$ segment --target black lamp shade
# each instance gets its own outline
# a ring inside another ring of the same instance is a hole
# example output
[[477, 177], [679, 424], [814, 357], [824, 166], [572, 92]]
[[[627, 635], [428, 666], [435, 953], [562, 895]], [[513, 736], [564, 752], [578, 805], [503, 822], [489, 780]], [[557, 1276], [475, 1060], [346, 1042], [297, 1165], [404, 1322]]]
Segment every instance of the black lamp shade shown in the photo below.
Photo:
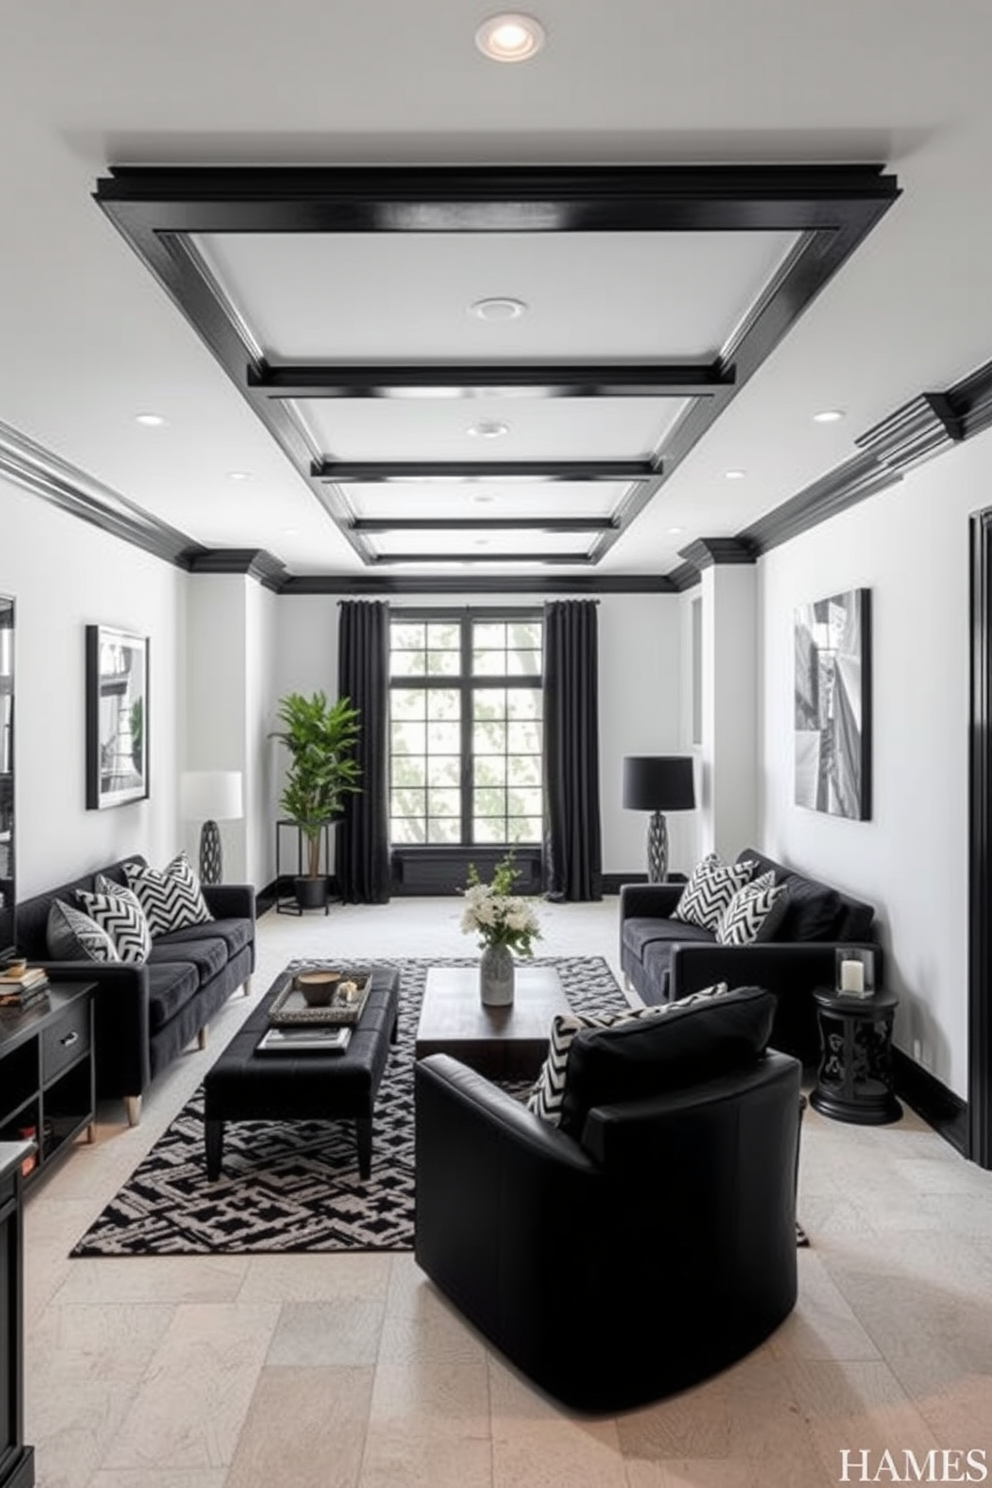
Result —
[[625, 808], [648, 811], [690, 810], [695, 807], [692, 757], [651, 756], [625, 757], [623, 764], [623, 804]]

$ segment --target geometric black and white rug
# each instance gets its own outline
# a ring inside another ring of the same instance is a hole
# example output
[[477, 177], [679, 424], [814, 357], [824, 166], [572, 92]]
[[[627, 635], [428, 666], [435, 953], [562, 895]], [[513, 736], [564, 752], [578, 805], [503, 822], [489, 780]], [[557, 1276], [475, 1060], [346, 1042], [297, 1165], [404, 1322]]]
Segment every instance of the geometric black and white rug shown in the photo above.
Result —
[[[477, 965], [477, 957], [444, 961], [380, 958], [400, 971], [399, 1037], [381, 1081], [375, 1107], [372, 1174], [364, 1182], [358, 1175], [354, 1126], [352, 1122], [229, 1122], [225, 1128], [223, 1177], [211, 1184], [205, 1175], [202, 1088], [198, 1090], [72, 1251], [73, 1257], [413, 1250], [414, 1203], [413, 1057], [416, 1027], [429, 965]], [[578, 1011], [618, 1011], [627, 1005], [604, 958], [535, 958], [535, 964], [556, 965], [567, 1000]]]

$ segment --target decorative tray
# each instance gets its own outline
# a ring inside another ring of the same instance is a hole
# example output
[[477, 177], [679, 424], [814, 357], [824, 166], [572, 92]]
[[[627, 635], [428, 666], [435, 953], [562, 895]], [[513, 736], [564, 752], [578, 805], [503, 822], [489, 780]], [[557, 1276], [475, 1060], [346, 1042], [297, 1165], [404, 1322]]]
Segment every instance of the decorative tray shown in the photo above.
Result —
[[[340, 983], [329, 1002], [321, 1005], [310, 1005], [298, 985], [298, 975], [292, 975], [286, 986], [275, 999], [269, 1012], [269, 1023], [274, 1026], [325, 1025], [353, 1025], [357, 1023], [364, 1008], [372, 982], [371, 973], [366, 969], [341, 969]], [[341, 988], [353, 983], [355, 991], [349, 998]], [[309, 968], [310, 973], [331, 968]]]

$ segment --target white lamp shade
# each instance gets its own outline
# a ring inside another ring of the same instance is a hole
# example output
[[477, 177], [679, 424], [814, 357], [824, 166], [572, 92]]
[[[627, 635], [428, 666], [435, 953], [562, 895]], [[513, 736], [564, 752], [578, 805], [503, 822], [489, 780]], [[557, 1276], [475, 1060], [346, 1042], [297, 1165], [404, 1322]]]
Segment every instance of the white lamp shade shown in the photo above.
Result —
[[242, 773], [238, 771], [192, 771], [181, 774], [181, 808], [183, 819], [188, 821], [229, 820], [241, 818], [243, 814]]

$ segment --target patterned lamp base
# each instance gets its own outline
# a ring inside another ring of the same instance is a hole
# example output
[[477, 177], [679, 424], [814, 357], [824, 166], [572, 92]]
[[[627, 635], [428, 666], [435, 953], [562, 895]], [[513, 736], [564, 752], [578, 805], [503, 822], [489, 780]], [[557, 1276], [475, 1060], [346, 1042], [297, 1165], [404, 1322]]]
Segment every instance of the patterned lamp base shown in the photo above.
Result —
[[222, 875], [222, 851], [220, 831], [216, 821], [206, 820], [202, 827], [200, 843], [199, 876], [202, 884], [220, 884]]
[[647, 840], [648, 879], [649, 883], [660, 883], [666, 881], [668, 858], [668, 835], [666, 817], [661, 811], [655, 811], [650, 815]]

